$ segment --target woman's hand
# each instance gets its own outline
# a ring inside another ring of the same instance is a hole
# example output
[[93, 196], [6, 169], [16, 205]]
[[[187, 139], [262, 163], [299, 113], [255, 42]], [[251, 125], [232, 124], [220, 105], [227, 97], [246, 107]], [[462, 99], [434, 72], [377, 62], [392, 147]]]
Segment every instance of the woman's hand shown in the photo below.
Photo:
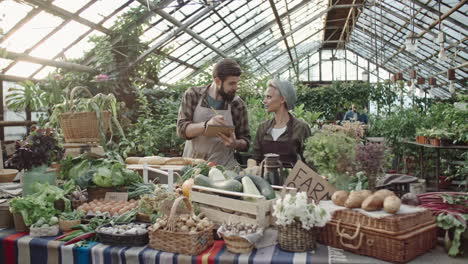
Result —
[[236, 149], [237, 145], [237, 139], [234, 132], [232, 132], [230, 136], [228, 136], [222, 133], [219, 133], [217, 134], [219, 138], [223, 141], [223, 144], [227, 147], [234, 149]]

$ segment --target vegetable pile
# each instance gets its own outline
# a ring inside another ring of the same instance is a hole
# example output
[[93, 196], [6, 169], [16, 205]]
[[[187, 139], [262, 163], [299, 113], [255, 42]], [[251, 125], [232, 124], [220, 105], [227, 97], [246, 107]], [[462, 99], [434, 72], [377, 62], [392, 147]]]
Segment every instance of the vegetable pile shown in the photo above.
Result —
[[178, 218], [173, 226], [174, 230], [170, 230], [170, 223], [168, 223], [168, 217], [166, 216], [159, 218], [156, 222], [152, 227], [152, 231], [161, 230], [179, 232], [194, 234], [201, 231], [207, 230], [212, 228], [213, 224], [209, 219], [201, 214], [197, 216], [197, 215], [182, 214]]
[[32, 187], [38, 191], [31, 195], [23, 197], [17, 197], [10, 200], [10, 208], [13, 213], [20, 213], [24, 220], [26, 226], [30, 226], [40, 220], [47, 221], [61, 212], [54, 208], [54, 201], [62, 199], [65, 204], [65, 211], [70, 211], [71, 209], [70, 201], [64, 196], [66, 192], [58, 187], [47, 184], [35, 183]]
[[113, 201], [101, 199], [97, 199], [88, 203], [84, 203], [76, 209], [85, 213], [91, 212], [96, 213], [103, 213], [107, 212], [112, 216], [116, 216], [124, 214], [124, 213], [133, 209], [137, 207], [138, 201], [133, 200], [127, 201]]
[[98, 229], [97, 232], [105, 234], [116, 235], [140, 235], [148, 233], [147, 228], [147, 224], [130, 223], [128, 224], [121, 224], [110, 226], [104, 226]]

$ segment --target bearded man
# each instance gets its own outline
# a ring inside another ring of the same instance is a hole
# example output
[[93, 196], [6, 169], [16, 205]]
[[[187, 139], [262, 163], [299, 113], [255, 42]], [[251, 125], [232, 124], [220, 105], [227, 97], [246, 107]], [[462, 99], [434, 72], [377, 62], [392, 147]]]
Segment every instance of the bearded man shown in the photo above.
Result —
[[[186, 140], [183, 157], [202, 159], [230, 168], [234, 167], [238, 164], [234, 157], [234, 151], [246, 151], [249, 149], [250, 137], [247, 108], [245, 103], [240, 97], [236, 96], [236, 91], [240, 80], [241, 70], [239, 65], [236, 61], [227, 58], [220, 61], [214, 66], [212, 75], [213, 81], [210, 85], [202, 87], [191, 87], [184, 94], [179, 111], [177, 123], [177, 131], [178, 135]], [[219, 133], [217, 137], [213, 137], [203, 136], [208, 125], [229, 126], [235, 126], [234, 132], [229, 135]]]

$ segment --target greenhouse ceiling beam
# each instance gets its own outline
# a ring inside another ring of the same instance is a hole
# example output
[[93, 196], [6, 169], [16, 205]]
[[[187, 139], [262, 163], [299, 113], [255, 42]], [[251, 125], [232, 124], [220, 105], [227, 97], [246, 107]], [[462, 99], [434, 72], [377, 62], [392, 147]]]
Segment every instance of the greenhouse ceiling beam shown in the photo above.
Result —
[[[463, 0], [459, 2], [448, 11], [445, 13], [439, 18], [435, 20], [431, 24], [428, 28], [417, 35], [417, 38], [421, 38], [423, 36], [444, 20], [445, 18], [449, 17], [452, 13], [456, 11], [464, 5], [468, 0]], [[388, 58], [385, 60], [383, 64], [385, 64], [391, 60], [395, 57], [400, 53], [405, 50], [405, 46], [403, 44], [398, 50], [398, 51], [393, 54]]]
[[[157, 49], [163, 44], [171, 39], [179, 33], [183, 31], [199, 41], [222, 57], [227, 57], [227, 55], [212, 45], [196, 33], [190, 29], [188, 27], [195, 22], [216, 8], [221, 2], [213, 2], [212, 6], [208, 6], [203, 10], [183, 24], [179, 21], [166, 12], [161, 9], [157, 8], [152, 10], [152, 11], [171, 23], [175, 25], [177, 29], [163, 39], [159, 41], [140, 55], [134, 62], [130, 63], [129, 68], [133, 67], [140, 62], [146, 57]], [[143, 5], [147, 3], [143, 0], [136, 0]]]
[[[435, 52], [430, 56], [426, 57], [422, 59], [420, 59], [415, 63], [408, 67], [403, 70], [404, 71], [408, 70], [414, 67], [415, 66], [420, 64], [425, 61], [428, 61], [439, 54], [440, 51], [438, 50]], [[448, 46], [444, 48], [444, 50], [448, 50], [459, 45], [460, 44], [466, 41], [468, 41], [468, 36], [467, 36], [462, 39], [458, 41], [455, 43], [453, 43]]]
[[[225, 24], [240, 42], [242, 41], [242, 39], [235, 31], [225, 19], [215, 10], [213, 10], [214, 14], [216, 14], [221, 21]], [[254, 57], [255, 61], [269, 74], [271, 74], [267, 68], [263, 65], [257, 57]], [[248, 46], [244, 43], [245, 44], [242, 44], [248, 52], [252, 55], [253, 55], [253, 53]]]
[[[56, 55], [51, 59], [54, 60], [58, 58], [72, 47], [75, 45], [83, 39], [95, 29], [90, 28], [80, 36], [64, 48], [63, 48], [62, 52]], [[106, 17], [101, 20], [98, 24], [101, 25], [113, 16], [122, 10], [133, 2], [135, 0], [129, 0], [116, 9], [110, 14]], [[31, 78], [41, 71], [44, 67], [45, 66], [42, 66], [30, 75]], [[83, 63], [80, 64], [87, 66], [87, 64]]]
[[23, 18], [18, 22], [7, 32], [0, 37], [0, 43], [1, 43], [12, 35], [24, 25], [30, 21], [36, 15], [42, 11], [40, 8], [35, 8], [31, 11]]
[[[252, 32], [250, 34], [243, 38], [243, 40], [235, 45], [233, 45], [225, 50], [224, 52], [228, 55], [235, 51], [238, 47], [238, 46], [243, 45], [254, 39], [256, 37], [262, 33], [266, 30], [270, 29], [272, 26], [276, 24], [276, 20], [271, 21]], [[310, 0], [304, 0], [292, 8], [287, 13], [283, 13], [280, 17], [282, 19], [288, 15], [293, 13], [299, 10], [304, 6], [309, 3], [310, 3]], [[199, 73], [205, 69], [201, 69], [201, 70], [193, 72], [188, 76], [185, 78], [191, 78]], [[216, 56], [211, 60], [213, 61], [217, 61], [220, 57], [221, 56]]]
[[[372, 38], [376, 38], [377, 36], [372, 32], [358, 25], [357, 24], [355, 28], [360, 31], [366, 35], [368, 35]], [[410, 52], [407, 52], [405, 50], [401, 52], [406, 52], [406, 54], [413, 58], [414, 60], [418, 60], [419, 59], [417, 56]], [[390, 42], [388, 43], [391, 48], [398, 50], [399, 48], [398, 46], [393, 43]], [[428, 66], [429, 67], [433, 67], [437, 69], [435, 70], [439, 70], [438, 68], [425, 61], [422, 61], [421, 63]], [[374, 72], [375, 70], [371, 71]], [[374, 50], [373, 52], [375, 52]], [[385, 64], [384, 62], [383, 64]]]
[[[293, 58], [289, 44], [287, 40], [287, 37], [285, 37], [286, 34], [284, 30], [283, 25], [279, 16], [274, 0], [269, 0], [270, 5], [272, 9], [273, 13], [275, 17], [276, 22], [279, 28], [280, 32], [283, 37], [283, 40], [287, 50], [291, 63], [292, 64], [297, 78], [298, 78], [298, 70], [297, 65], [294, 64], [294, 58]], [[285, 12], [288, 14], [289, 14], [289, 12]]]
[[[350, 21], [351, 17], [354, 17], [355, 8], [350, 8], [350, 9], [347, 16], [343, 29], [341, 31], [339, 39], [341, 42], [343, 39], [344, 34], [347, 30], [347, 35], [349, 35], [349, 29], [348, 25]], [[352, 4], [355, 4], [356, 0], [353, 0]], [[338, 48], [339, 46], [339, 42], [337, 46]]]
[[[453, 67], [449, 67], [452, 69], [459, 69], [463, 68], [468, 67], [468, 62], [465, 62]], [[443, 71], [438, 72], [428, 77], [435, 77], [442, 74], [446, 74], [447, 72], [447, 70], [443, 70]]]
[[[293, 47], [294, 48], [307, 41], [325, 29], [325, 26], [319, 30], [310, 35], [306, 38], [302, 40]], [[266, 62], [266, 65], [268, 65], [272, 62], [276, 60], [276, 58], [275, 58]], [[312, 51], [308, 52], [308, 54], [317, 50], [321, 47], [320, 43], [318, 46], [317, 44], [317, 49], [315, 49]], [[283, 55], [286, 51], [284, 51], [280, 53], [275, 57], [279, 57]], [[254, 56], [257, 56], [267, 50], [265, 47], [262, 52]], [[273, 71], [273, 75], [277, 73], [278, 71], [277, 69], [274, 73]], [[281, 68], [280, 68], [281, 70], [284, 66]], [[270, 50], [269, 48], [268, 50]], [[288, 63], [287, 65], [289, 65]]]
[[[418, 9], [413, 16], [410, 17], [410, 20], [406, 20], [404, 17], [397, 14], [389, 9], [386, 8], [381, 5], [380, 8], [400, 19], [405, 22], [403, 25], [401, 25], [399, 29], [387, 40], [385, 42], [382, 46], [382, 49], [389, 43], [393, 40], [397, 41], [396, 40], [395, 37], [404, 29], [408, 28], [407, 27], [410, 23], [411, 19], [414, 19], [422, 10], [422, 8]], [[417, 27], [421, 29], [422, 30], [426, 29], [425, 28], [418, 25], [414, 25]], [[375, 14], [378, 14], [371, 10], [369, 10]], [[390, 26], [386, 24], [384, 24], [387, 26]]]
[[108, 34], [112, 33], [112, 31], [106, 28], [101, 25], [96, 24], [90, 21], [68, 11], [45, 1], [39, 0], [23, 0], [25, 1], [35, 5], [54, 15], [58, 16], [64, 19], [71, 19], [87, 26], [96, 30], [103, 32], [103, 33]]
[[96, 72], [93, 68], [86, 66], [73, 63], [57, 61], [31, 56], [27, 54], [22, 53], [10, 52], [5, 49], [0, 49], [0, 57], [12, 60], [17, 60], [40, 64], [61, 68], [68, 69], [74, 71], [80, 71], [93, 73]]
[[[419, 6], [437, 15], [438, 16], [443, 14], [438, 12], [438, 10], [425, 4], [418, 0], [414, 0], [414, 3]], [[456, 25], [465, 30], [468, 30], [468, 25], [467, 27], [466, 23], [462, 23], [459, 21], [450, 17], [446, 17], [447, 21], [448, 21]]]
[[11, 75], [0, 74], [0, 80], [12, 82], [18, 82], [29, 81], [36, 82], [40, 81], [38, 79], [23, 77]]
[[[257, 57], [267, 51], [271, 50], [271, 48], [275, 46], [284, 39], [295, 33], [301, 29], [302, 29], [314, 21], [322, 16], [329, 11], [330, 8], [329, 8], [315, 15], [303, 23], [299, 25], [291, 31], [289, 32], [285, 35], [275, 40], [266, 46], [265, 46], [260, 50], [255, 52], [254, 56], [252, 57]], [[327, 28], [326, 25], [309, 36], [306, 38], [309, 39], [317, 34], [321, 32], [326, 28]]]
[[[33, 50], [50, 38], [53, 35], [60, 30], [68, 23], [73, 20], [69, 19], [67, 19], [63, 20], [61, 24], [57, 26], [51, 31], [43, 37], [31, 47], [25, 50], [23, 53], [28, 54]], [[92, 0], [75, 12], [75, 14], [79, 14], [96, 2], [96, 0]], [[4, 68], [2, 72], [6, 72], [15, 65], [17, 64], [17, 61], [13, 61], [13, 62], [8, 65], [8, 66]]]

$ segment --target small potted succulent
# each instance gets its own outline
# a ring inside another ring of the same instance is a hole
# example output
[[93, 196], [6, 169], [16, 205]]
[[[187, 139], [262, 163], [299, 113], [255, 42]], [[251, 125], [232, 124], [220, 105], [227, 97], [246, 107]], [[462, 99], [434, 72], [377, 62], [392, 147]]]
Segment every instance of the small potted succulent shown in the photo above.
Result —
[[65, 232], [71, 230], [71, 226], [72, 227], [81, 223], [81, 219], [84, 215], [84, 213], [80, 210], [74, 210], [76, 211], [66, 212], [62, 213], [59, 218], [59, 227], [62, 232]]

